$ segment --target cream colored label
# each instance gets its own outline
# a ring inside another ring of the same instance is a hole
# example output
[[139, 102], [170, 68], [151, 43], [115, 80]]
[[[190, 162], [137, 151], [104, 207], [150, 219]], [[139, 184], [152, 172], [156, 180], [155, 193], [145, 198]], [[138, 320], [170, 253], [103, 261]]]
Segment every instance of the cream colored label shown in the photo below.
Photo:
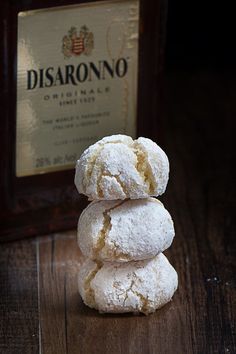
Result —
[[16, 175], [20, 177], [73, 168], [84, 149], [104, 136], [113, 134], [122, 133], [135, 136], [136, 126], [137, 78], [139, 2], [135, 0], [114, 0], [24, 12], [18, 13], [18, 50], [17, 75]]

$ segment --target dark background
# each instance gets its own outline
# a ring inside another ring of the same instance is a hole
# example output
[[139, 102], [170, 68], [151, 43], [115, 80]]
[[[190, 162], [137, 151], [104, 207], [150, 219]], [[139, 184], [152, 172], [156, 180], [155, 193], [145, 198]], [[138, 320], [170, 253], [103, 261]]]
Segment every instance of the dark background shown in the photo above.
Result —
[[236, 44], [235, 13], [233, 9], [233, 2], [225, 1], [183, 1], [169, 0], [168, 7], [167, 37], [166, 56], [166, 66], [167, 70], [173, 70], [181, 68], [188, 70], [200, 69], [220, 71], [234, 71], [236, 59]]
[[[189, 343], [186, 336], [174, 352], [202, 353], [236, 353], [235, 341], [236, 315], [236, 192], [235, 184], [236, 178], [235, 170], [236, 152], [235, 139], [236, 101], [236, 78], [235, 74], [236, 50], [235, 12], [230, 1], [178, 1], [170, 0], [168, 10], [165, 77], [166, 87], [166, 115], [164, 119], [164, 147], [170, 159], [170, 179], [166, 193], [163, 199], [175, 222], [176, 238], [171, 249], [171, 259], [178, 270], [181, 296], [181, 307], [186, 304], [186, 318], [180, 325], [182, 332], [189, 333]], [[173, 352], [173, 349], [166, 349], [166, 353]]]

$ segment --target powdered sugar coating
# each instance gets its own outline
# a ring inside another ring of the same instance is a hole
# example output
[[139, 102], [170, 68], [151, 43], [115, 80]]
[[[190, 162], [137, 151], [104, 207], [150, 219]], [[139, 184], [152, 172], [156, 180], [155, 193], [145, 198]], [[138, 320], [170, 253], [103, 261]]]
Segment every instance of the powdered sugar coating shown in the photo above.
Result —
[[85, 304], [102, 312], [117, 313], [133, 312], [135, 313], [140, 312], [148, 314], [153, 312], [170, 301], [178, 285], [178, 277], [176, 271], [170, 264], [165, 256], [162, 253], [150, 260], [122, 263], [106, 263], [102, 264], [96, 263], [89, 259], [85, 260], [80, 269], [78, 281], [79, 285], [79, 291]]
[[166, 249], [171, 245], [174, 235], [174, 229], [173, 222], [170, 215], [161, 202], [154, 198], [150, 197], [145, 199], [118, 201], [94, 201], [84, 210], [80, 217], [78, 224], [78, 243], [81, 250], [84, 255], [92, 259], [107, 261], [126, 262], [132, 260], [144, 260], [155, 256]]
[[105, 200], [124, 199], [129, 198], [134, 199], [145, 198], [149, 196], [156, 196], [161, 195], [165, 191], [169, 175], [169, 164], [168, 159], [165, 153], [156, 143], [149, 139], [141, 137], [134, 141], [130, 136], [120, 135], [113, 135], [102, 139], [87, 149], [81, 156], [76, 165], [75, 183], [79, 192], [86, 195], [92, 200], [96, 200], [100, 199]]

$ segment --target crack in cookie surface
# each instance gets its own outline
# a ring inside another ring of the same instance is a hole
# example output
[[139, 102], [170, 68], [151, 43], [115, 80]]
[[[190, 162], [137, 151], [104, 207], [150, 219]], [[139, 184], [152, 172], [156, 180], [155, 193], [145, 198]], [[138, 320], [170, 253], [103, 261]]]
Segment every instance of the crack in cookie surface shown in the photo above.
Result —
[[85, 174], [83, 180], [83, 187], [85, 191], [89, 184], [90, 183], [90, 179], [92, 175], [94, 168], [96, 164], [96, 161], [104, 147], [104, 144], [100, 144], [97, 149], [96, 149], [94, 153], [87, 162], [87, 164]]
[[120, 176], [121, 175], [114, 175], [107, 171], [106, 171], [103, 169], [100, 174], [100, 175], [98, 179], [97, 186], [98, 184], [98, 195], [100, 199], [104, 198], [104, 193], [102, 187], [101, 189], [101, 184], [102, 178], [108, 176], [108, 177], [115, 178], [117, 182], [121, 188], [126, 198], [127, 197], [129, 196], [129, 193], [124, 183], [121, 181]]
[[86, 303], [90, 306], [94, 308], [96, 308], [97, 307], [95, 301], [95, 295], [94, 291], [91, 287], [91, 283], [100, 269], [102, 268], [103, 264], [101, 261], [93, 261], [96, 263], [96, 267], [86, 278], [84, 283], [85, 297]]
[[[128, 147], [132, 151], [136, 158], [136, 162], [133, 167], [135, 168], [138, 174], [143, 181], [143, 189], [144, 194], [151, 195], [155, 195], [158, 187], [157, 183], [156, 178], [153, 173], [151, 163], [148, 161], [149, 155], [148, 151], [140, 144], [138, 140], [133, 140], [132, 142], [128, 142], [117, 139], [113, 141], [107, 141], [98, 143], [96, 148], [94, 149], [94, 153], [87, 157], [87, 166], [85, 171], [85, 175], [82, 182], [83, 187], [85, 191], [91, 188], [91, 192], [89, 196], [93, 199], [97, 198], [104, 199], [104, 186], [102, 185], [102, 181], [103, 177], [108, 176], [116, 179], [118, 185], [117, 196], [121, 199], [125, 198], [130, 196], [130, 192], [127, 187], [125, 182], [121, 181], [120, 174], [113, 174], [106, 170], [102, 162], [100, 165], [97, 160], [101, 155], [103, 150], [105, 146], [120, 144]], [[97, 170], [94, 176], [94, 168], [97, 167]], [[111, 191], [112, 189], [112, 181], [111, 183]], [[86, 156], [85, 161], [86, 163]]]
[[145, 296], [138, 292], [131, 289], [132, 292], [137, 296], [138, 296], [141, 301], [142, 305], [141, 309], [139, 310], [146, 315], [147, 315], [151, 312], [150, 309], [150, 303], [147, 296], [147, 299]]
[[[83, 180], [82, 184], [84, 189], [86, 190], [90, 182], [90, 179], [92, 175], [94, 168], [96, 164], [97, 159], [101, 153], [105, 146], [105, 145], [110, 144], [123, 144], [125, 143], [119, 140], [115, 140], [117, 141], [99, 143], [94, 153], [89, 159], [87, 162], [86, 171]], [[130, 145], [126, 144], [124, 144], [128, 146]], [[86, 182], [85, 184], [85, 180], [86, 178]], [[98, 191], [97, 192], [99, 195]]]
[[110, 244], [111, 243], [113, 244], [112, 251], [112, 256], [114, 259], [116, 261], [120, 263], [122, 262], [120, 261], [124, 261], [126, 262], [131, 261], [133, 260], [132, 256], [129, 255], [131, 254], [125, 253], [123, 252], [120, 247], [115, 241], [116, 240], [110, 240]]
[[100, 258], [100, 254], [102, 250], [105, 246], [105, 242], [108, 235], [110, 231], [112, 226], [111, 221], [111, 217], [109, 214], [111, 211], [117, 208], [126, 202], [126, 200], [122, 200], [124, 201], [119, 201], [116, 205], [110, 208], [105, 210], [103, 213], [103, 226], [98, 235], [98, 241], [97, 239], [96, 245], [94, 249], [93, 254], [94, 259], [98, 259]]
[[131, 280], [131, 283], [128, 289], [126, 290], [125, 291], [125, 297], [123, 301], [123, 306], [125, 306], [125, 302], [126, 302], [129, 296], [128, 293], [131, 292], [135, 295], [140, 299], [142, 305], [140, 309], [138, 306], [137, 310], [147, 315], [151, 312], [150, 303], [149, 299], [148, 301], [148, 296], [147, 298], [142, 294], [137, 291], [136, 292], [133, 288], [136, 284], [137, 279], [139, 279], [136, 274], [137, 273], [134, 273], [131, 275], [135, 278]]
[[133, 147], [133, 151], [136, 156], [137, 160], [136, 168], [139, 174], [143, 180], [145, 185], [147, 186], [147, 191], [145, 191], [149, 194], [154, 194], [155, 191], [157, 187], [157, 183], [153, 175], [153, 173], [150, 165], [148, 162], [148, 154], [138, 145], [137, 141], [134, 141]]

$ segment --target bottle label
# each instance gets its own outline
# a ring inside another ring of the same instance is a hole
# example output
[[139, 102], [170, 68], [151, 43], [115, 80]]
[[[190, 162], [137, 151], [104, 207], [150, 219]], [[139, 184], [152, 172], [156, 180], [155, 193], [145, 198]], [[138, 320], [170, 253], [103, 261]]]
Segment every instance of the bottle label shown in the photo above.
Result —
[[75, 163], [85, 148], [105, 136], [119, 133], [135, 136], [136, 126], [138, 45], [139, 0], [113, 0], [22, 12], [18, 13], [17, 95], [16, 140], [16, 175], [20, 177], [74, 168]]

